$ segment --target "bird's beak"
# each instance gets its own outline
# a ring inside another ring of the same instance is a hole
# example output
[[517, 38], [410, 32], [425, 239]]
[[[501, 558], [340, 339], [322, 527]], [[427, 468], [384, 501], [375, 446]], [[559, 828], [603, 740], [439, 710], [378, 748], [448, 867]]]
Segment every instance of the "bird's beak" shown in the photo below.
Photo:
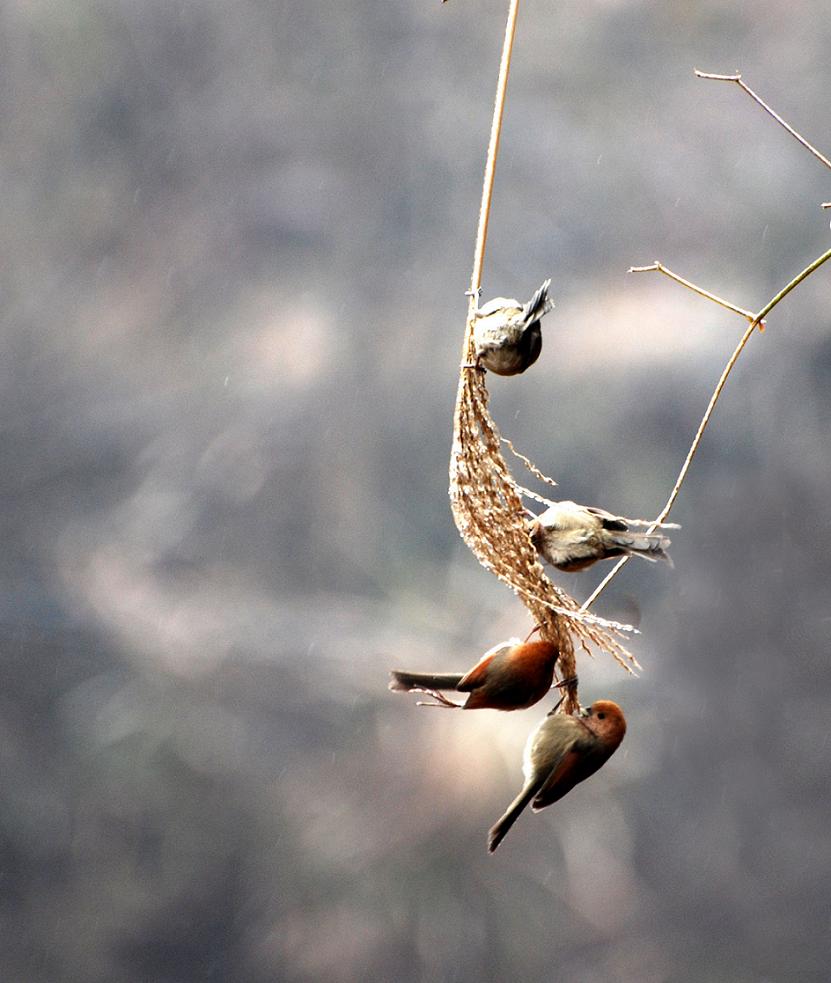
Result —
[[590, 717], [591, 713], [589, 708], [582, 708], [578, 713], [579, 717], [583, 718]]

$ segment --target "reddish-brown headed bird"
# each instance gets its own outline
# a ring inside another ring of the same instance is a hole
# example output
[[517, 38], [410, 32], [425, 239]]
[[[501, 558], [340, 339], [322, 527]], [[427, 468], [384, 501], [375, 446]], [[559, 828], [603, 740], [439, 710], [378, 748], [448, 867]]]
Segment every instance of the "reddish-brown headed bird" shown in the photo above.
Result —
[[620, 707], [612, 701], [601, 700], [574, 716], [556, 713], [547, 716], [529, 738], [525, 749], [523, 768], [526, 784], [506, 812], [489, 832], [488, 847], [490, 852], [494, 851], [530, 801], [533, 810], [537, 811], [557, 801], [600, 768], [620, 745], [626, 730], [626, 722]]
[[[438, 701], [435, 705], [467, 709], [487, 708], [507, 711], [527, 708], [538, 702], [551, 688], [559, 650], [556, 644], [545, 641], [522, 642], [518, 639], [511, 639], [494, 647], [484, 654], [477, 664], [466, 674], [444, 674], [416, 673], [393, 670], [389, 690], [408, 692], [426, 692]], [[453, 703], [441, 694], [442, 690], [469, 694], [464, 704]]]
[[528, 303], [523, 305], [517, 299], [498, 297], [488, 302], [476, 311], [474, 326], [474, 341], [477, 363], [495, 374], [509, 376], [522, 373], [539, 358], [542, 346], [541, 318], [555, 306], [548, 298], [549, 279], [544, 282]]
[[[547, 562], [561, 570], [571, 572], [582, 570], [599, 560], [626, 555], [637, 555], [652, 562], [662, 560], [672, 564], [667, 551], [671, 541], [660, 532], [647, 533], [636, 527], [652, 524], [642, 520], [635, 520], [613, 515], [601, 509], [579, 505], [572, 501], [562, 501], [551, 505], [546, 511], [532, 520], [529, 527], [531, 538], [540, 556]], [[673, 524], [662, 524], [659, 528], [679, 528]]]

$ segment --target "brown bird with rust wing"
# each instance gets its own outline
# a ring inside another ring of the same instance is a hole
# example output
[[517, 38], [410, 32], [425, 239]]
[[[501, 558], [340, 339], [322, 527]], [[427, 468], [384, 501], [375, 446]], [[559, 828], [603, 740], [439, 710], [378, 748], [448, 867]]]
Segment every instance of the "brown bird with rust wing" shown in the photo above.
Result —
[[[541, 700], [552, 687], [555, 667], [559, 654], [558, 646], [548, 641], [521, 642], [518, 638], [496, 645], [486, 653], [467, 674], [446, 674], [417, 673], [395, 670], [391, 672], [390, 690], [405, 692], [422, 692], [433, 696], [437, 702], [422, 704], [467, 709], [487, 708], [507, 711], [527, 708]], [[455, 703], [443, 695], [440, 691], [452, 691], [469, 694], [464, 704]]]
[[574, 716], [557, 713], [549, 714], [530, 736], [525, 749], [523, 769], [526, 784], [505, 813], [489, 832], [488, 849], [493, 853], [529, 802], [535, 812], [557, 801], [599, 769], [617, 749], [625, 735], [626, 723], [622, 710], [613, 701], [601, 700]]

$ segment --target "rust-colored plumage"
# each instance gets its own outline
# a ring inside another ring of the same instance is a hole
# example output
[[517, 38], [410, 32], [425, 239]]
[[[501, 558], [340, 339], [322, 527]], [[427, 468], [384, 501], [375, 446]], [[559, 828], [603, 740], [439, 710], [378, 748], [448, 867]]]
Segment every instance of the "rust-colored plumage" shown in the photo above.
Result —
[[[552, 686], [555, 666], [560, 652], [556, 644], [546, 641], [523, 642], [518, 639], [512, 639], [496, 646], [484, 654], [474, 667], [465, 674], [443, 674], [415, 673], [393, 670], [389, 688], [394, 691], [429, 693], [437, 700], [434, 705], [466, 709], [479, 709], [486, 708], [509, 711], [530, 707], [543, 698]], [[442, 690], [469, 694], [464, 704], [454, 703], [441, 694]]]
[[601, 700], [574, 716], [556, 713], [547, 716], [529, 738], [525, 749], [523, 769], [525, 778], [524, 787], [489, 833], [488, 848], [493, 853], [528, 803], [537, 811], [557, 801], [600, 768], [620, 745], [626, 730], [625, 718], [619, 706], [612, 701]]

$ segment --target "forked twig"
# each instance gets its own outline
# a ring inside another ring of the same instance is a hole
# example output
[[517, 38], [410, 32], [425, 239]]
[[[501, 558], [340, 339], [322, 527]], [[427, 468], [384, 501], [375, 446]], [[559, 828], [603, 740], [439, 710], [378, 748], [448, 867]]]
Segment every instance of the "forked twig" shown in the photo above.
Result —
[[[650, 532], [666, 519], [677, 498], [688, 471], [722, 391], [732, 370], [744, 348], [757, 327], [764, 323], [764, 319], [776, 305], [812, 273], [831, 258], [831, 248], [817, 258], [797, 275], [754, 315], [723, 301], [682, 278], [670, 273], [659, 263], [644, 267], [631, 268], [631, 272], [657, 271], [666, 273], [673, 279], [701, 295], [746, 317], [750, 322], [720, 376], [667, 502], [648, 531]], [[631, 557], [623, 556], [599, 584], [582, 606], [580, 610], [588, 610]]]
[[831, 170], [831, 161], [804, 138], [755, 93], [743, 80], [740, 73], [726, 74], [706, 73], [695, 69], [694, 72], [697, 77], [703, 79], [732, 82], [736, 84], [745, 92], [804, 147], [827, 167]]
[[[642, 267], [631, 267], [629, 272], [660, 272], [687, 288], [719, 305], [736, 313], [748, 320], [749, 324], [723, 371], [714, 390], [669, 498], [650, 531], [666, 518], [676, 499], [728, 377], [756, 327], [763, 332], [765, 323], [764, 318], [787, 294], [831, 257], [831, 249], [816, 259], [781, 290], [756, 315], [731, 303], [679, 276], [658, 262]], [[743, 81], [740, 73], [726, 74], [707, 73], [694, 69], [697, 78], [735, 83], [802, 145], [827, 167], [831, 170], [831, 161], [804, 138]], [[630, 557], [624, 556], [602, 580], [582, 606], [581, 610], [588, 609], [628, 561]], [[831, 208], [831, 202], [824, 202], [821, 208]]]
[[[727, 309], [744, 317], [749, 320], [754, 320], [753, 312], [743, 309], [681, 277], [670, 270], [657, 260], [653, 263], [647, 266], [635, 267], [630, 267], [627, 272], [634, 273], [657, 271], [672, 279], [685, 287]], [[764, 325], [761, 321], [758, 328], [764, 331]]]
[[[629, 671], [636, 662], [609, 632], [631, 630], [629, 626], [596, 618], [586, 612], [630, 558], [622, 557], [582, 606], [552, 584], [540, 565], [523, 520], [522, 494], [546, 501], [516, 484], [499, 449], [503, 441], [534, 475], [549, 484], [556, 485], [500, 435], [488, 411], [488, 392], [481, 374], [467, 371], [475, 365], [473, 331], [481, 285], [495, 173], [519, 1], [510, 0], [484, 177], [469, 294], [469, 303], [454, 423], [454, 438], [450, 470], [450, 494], [454, 520], [464, 540], [483, 565], [521, 596], [538, 623], [542, 637], [560, 643], [562, 670], [570, 675], [575, 667], [572, 634], [585, 650], [589, 641], [611, 653]], [[673, 507], [731, 371], [756, 328], [764, 329], [764, 317], [792, 290], [831, 256], [830, 249], [797, 275], [756, 314], [718, 296], [677, 275], [658, 262], [646, 267], [633, 267], [630, 272], [657, 271], [712, 302], [742, 316], [749, 324], [722, 372], [666, 504], [649, 528], [650, 533], [662, 524]], [[740, 75], [717, 75], [696, 71], [697, 77], [735, 82], [812, 154], [831, 169], [831, 162], [802, 137], [743, 82]], [[576, 677], [565, 693], [566, 711], [571, 712], [579, 706]]]

